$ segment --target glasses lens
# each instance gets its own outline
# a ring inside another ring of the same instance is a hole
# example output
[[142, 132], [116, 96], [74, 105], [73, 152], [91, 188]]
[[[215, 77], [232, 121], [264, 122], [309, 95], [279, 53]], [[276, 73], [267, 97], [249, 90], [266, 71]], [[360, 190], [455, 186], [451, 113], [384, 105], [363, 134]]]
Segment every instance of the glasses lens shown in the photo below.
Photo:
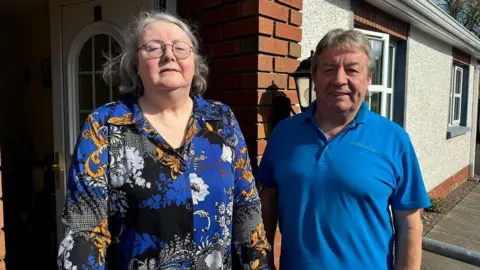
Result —
[[173, 49], [176, 57], [180, 58], [184, 58], [188, 57], [191, 51], [191, 48], [189, 44], [184, 42], [177, 42], [173, 45]]
[[151, 56], [159, 56], [163, 53], [162, 48], [162, 44], [157, 41], [149, 41], [145, 46], [145, 51]]

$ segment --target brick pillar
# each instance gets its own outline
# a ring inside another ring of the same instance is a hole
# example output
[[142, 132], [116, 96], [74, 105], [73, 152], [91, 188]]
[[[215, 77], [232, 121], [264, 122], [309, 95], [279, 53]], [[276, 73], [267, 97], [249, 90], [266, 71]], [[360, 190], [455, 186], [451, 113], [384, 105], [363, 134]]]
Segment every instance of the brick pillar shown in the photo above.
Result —
[[[209, 79], [209, 87], [205, 96], [222, 101], [231, 107], [240, 123], [243, 132], [246, 139], [254, 171], [256, 170], [266, 146], [266, 139], [272, 127], [272, 102], [276, 96], [287, 96], [293, 105], [298, 103], [294, 80], [288, 75], [300, 65], [297, 58], [301, 56], [301, 48], [299, 44], [302, 38], [302, 32], [300, 27], [302, 23], [302, 0], [177, 0], [179, 14], [200, 26], [200, 34], [211, 72]], [[277, 258], [280, 253], [280, 238], [279, 231], [275, 241], [275, 254]], [[299, 112], [298, 106], [293, 106], [294, 111]]]
[[5, 243], [5, 235], [3, 230], [4, 226], [4, 218], [3, 207], [2, 180], [2, 174], [3, 170], [1, 156], [1, 147], [0, 149], [0, 270], [4, 270], [6, 268], [5, 265], [4, 259], [6, 254]]

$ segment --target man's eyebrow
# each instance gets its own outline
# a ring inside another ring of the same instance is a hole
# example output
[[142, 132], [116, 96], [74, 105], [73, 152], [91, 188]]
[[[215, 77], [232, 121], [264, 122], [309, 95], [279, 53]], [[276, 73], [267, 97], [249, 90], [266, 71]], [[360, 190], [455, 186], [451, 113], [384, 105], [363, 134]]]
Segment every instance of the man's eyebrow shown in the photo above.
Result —
[[337, 64], [328, 63], [324, 63], [323, 62], [322, 67], [332, 67], [336, 68], [337, 66]]
[[353, 62], [345, 64], [345, 66], [350, 67], [354, 66], [358, 66], [361, 64], [358, 62]]

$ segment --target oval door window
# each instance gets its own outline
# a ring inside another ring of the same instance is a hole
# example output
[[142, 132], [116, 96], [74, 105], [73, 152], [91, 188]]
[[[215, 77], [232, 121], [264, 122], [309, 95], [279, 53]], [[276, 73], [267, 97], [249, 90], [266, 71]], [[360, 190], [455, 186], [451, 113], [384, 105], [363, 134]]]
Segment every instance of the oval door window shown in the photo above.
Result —
[[82, 126], [87, 116], [96, 108], [104, 104], [119, 99], [119, 93], [118, 88], [104, 81], [102, 75], [102, 69], [106, 60], [105, 55], [117, 56], [121, 51], [119, 43], [116, 40], [109, 36], [104, 34], [100, 34], [92, 37], [84, 44], [81, 50], [78, 61], [78, 79], [79, 115], [80, 127]]

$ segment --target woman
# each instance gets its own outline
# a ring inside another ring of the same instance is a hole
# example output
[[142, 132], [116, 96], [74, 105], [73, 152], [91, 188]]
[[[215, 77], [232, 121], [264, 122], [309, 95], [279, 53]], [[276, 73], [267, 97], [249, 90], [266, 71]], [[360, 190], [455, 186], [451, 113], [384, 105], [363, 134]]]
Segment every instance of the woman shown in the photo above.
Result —
[[266, 253], [271, 249], [265, 237], [260, 211], [261, 207], [251, 170], [245, 141], [232, 111], [224, 104], [203, 99], [201, 95], [205, 90], [208, 70], [205, 60], [199, 53], [199, 45], [190, 28], [182, 20], [165, 13], [144, 13], [135, 23], [123, 52], [106, 65], [104, 76], [107, 80], [120, 82], [120, 92], [127, 94], [121, 101], [104, 105], [90, 114], [84, 125], [74, 153], [67, 188], [67, 201], [64, 211], [66, 234], [59, 251], [59, 266], [63, 269], [104, 269], [106, 264], [109, 269], [232, 269], [232, 261], [240, 263], [243, 269], [266, 269]]

